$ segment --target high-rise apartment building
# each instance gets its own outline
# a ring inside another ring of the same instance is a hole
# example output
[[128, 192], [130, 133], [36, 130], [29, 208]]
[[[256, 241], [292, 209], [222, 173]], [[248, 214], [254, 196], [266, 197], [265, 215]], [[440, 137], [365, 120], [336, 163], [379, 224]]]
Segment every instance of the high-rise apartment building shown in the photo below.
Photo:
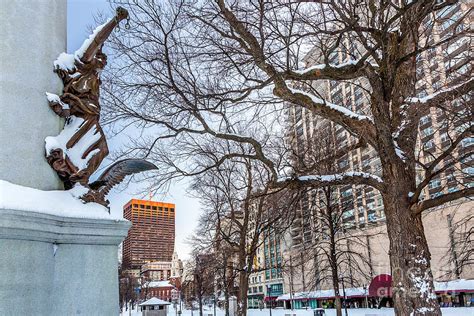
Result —
[[[417, 72], [420, 79], [417, 85], [417, 97], [421, 98], [458, 83], [460, 78], [469, 77], [472, 73], [472, 44], [467, 37], [460, 37], [435, 48], [422, 52], [417, 61]], [[314, 141], [318, 134], [330, 135], [336, 148], [349, 148], [357, 142], [343, 127], [315, 115], [307, 109], [289, 104], [288, 113], [289, 124], [288, 137], [299, 159], [294, 164], [304, 164], [305, 157], [314, 155]], [[348, 229], [372, 229], [376, 226], [384, 231], [384, 207], [380, 193], [371, 187], [360, 185], [345, 185], [337, 188], [337, 197], [336, 202], [341, 210]], [[432, 250], [432, 262], [435, 278], [442, 276], [436, 271], [441, 269], [449, 248], [452, 216], [464, 216], [473, 210], [473, 203], [461, 199], [444, 208], [428, 210], [424, 218], [425, 226], [431, 228], [426, 232], [429, 245]], [[474, 160], [465, 154], [472, 151], [469, 147], [474, 145], [474, 138], [463, 139], [452, 156], [463, 157], [459, 162], [443, 171], [426, 186], [423, 192], [423, 196], [432, 198], [467, 187], [474, 186]], [[432, 107], [429, 113], [420, 119], [418, 140], [420, 161], [429, 163], [445, 148], [450, 145], [454, 135], [466, 126], [452, 126], [441, 111]], [[297, 209], [298, 215], [289, 231], [292, 255], [296, 257], [321, 236], [316, 222], [318, 209], [323, 207], [320, 189], [307, 192]], [[367, 83], [362, 80], [355, 82], [326, 81], [313, 82], [312, 88], [332, 103], [344, 106], [359, 114], [370, 115], [369, 101], [370, 97]], [[466, 19], [464, 23], [456, 23], [469, 10], [471, 5], [462, 0], [458, 4], [448, 7], [426, 21], [427, 34], [441, 40], [453, 32], [467, 28], [470, 21]], [[357, 171], [365, 172], [380, 176], [381, 172], [380, 162], [372, 148], [368, 146], [351, 150], [345, 155], [337, 159], [338, 172]], [[368, 252], [381, 266], [378, 272], [390, 272], [388, 257], [388, 240], [385, 235], [367, 241]], [[346, 37], [343, 49], [333, 52], [329, 59], [330, 64], [341, 64], [358, 58], [363, 50], [355, 42]], [[319, 55], [315, 48], [305, 59], [307, 68], [321, 62]], [[474, 277], [474, 271], [467, 269], [464, 275], [456, 277]], [[299, 291], [304, 289], [304, 281], [299, 280]], [[420, 42], [427, 40], [421, 37]]]
[[124, 214], [124, 218], [132, 222], [132, 226], [125, 241], [124, 239], [122, 254], [123, 258], [122, 262], [124, 269], [140, 269], [143, 264], [156, 261], [167, 262], [171, 262], [173, 257], [175, 237], [175, 204], [145, 200], [132, 199], [123, 208]]

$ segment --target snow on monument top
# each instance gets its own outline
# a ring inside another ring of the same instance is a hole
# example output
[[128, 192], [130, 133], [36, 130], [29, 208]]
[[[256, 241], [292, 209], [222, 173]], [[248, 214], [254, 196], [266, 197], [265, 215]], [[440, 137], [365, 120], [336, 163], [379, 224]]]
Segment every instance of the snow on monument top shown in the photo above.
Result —
[[115, 217], [111, 215], [106, 207], [96, 203], [84, 203], [77, 197], [85, 193], [88, 189], [78, 184], [73, 189], [66, 191], [61, 191], [57, 190], [51, 191], [44, 191], [19, 185], [13, 184], [7, 181], [0, 180], [0, 209], [11, 209], [34, 212], [66, 217], [78, 218], [111, 219], [122, 220], [122, 217]]

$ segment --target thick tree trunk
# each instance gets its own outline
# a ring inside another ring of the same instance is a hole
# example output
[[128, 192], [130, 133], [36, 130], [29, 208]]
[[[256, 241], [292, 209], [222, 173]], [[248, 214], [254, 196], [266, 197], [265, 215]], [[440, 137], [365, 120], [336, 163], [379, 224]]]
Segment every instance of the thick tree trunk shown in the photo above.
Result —
[[335, 293], [335, 300], [336, 316], [342, 316], [342, 304], [339, 287], [338, 279], [333, 277], [333, 286]]
[[237, 310], [237, 315], [240, 316], [246, 316], [247, 308], [247, 303], [248, 281], [248, 273], [245, 271], [241, 271], [239, 274], [239, 294]]
[[390, 241], [390, 257], [392, 280], [392, 295], [397, 316], [420, 315], [428, 316], [441, 315], [439, 305], [434, 290], [433, 277], [430, 265], [431, 256], [424, 232], [421, 214], [414, 214], [410, 209], [408, 198], [410, 183], [398, 180], [398, 183], [387, 187], [389, 192], [382, 194], [385, 207], [388, 234]]
[[202, 295], [199, 295], [198, 299], [199, 309], [199, 315], [202, 316], [203, 316], [203, 302]]

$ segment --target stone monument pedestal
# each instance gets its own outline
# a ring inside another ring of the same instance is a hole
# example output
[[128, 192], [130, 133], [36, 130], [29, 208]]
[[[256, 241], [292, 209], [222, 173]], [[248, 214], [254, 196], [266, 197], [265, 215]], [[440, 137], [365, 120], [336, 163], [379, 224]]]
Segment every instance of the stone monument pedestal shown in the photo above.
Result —
[[63, 187], [56, 174], [45, 159], [45, 137], [59, 134], [64, 122], [50, 108], [45, 92], [60, 93], [64, 87], [54, 71], [53, 62], [66, 48], [67, 0], [48, 1], [42, 0], [16, 0], [12, 1], [1, 1], [0, 20], [0, 114], [0, 146], [2, 150], [0, 157], [0, 316], [47, 315], [84, 315], [117, 316], [119, 311], [118, 290], [118, 245], [125, 237], [130, 226], [129, 221], [112, 219], [105, 208], [92, 203], [83, 204], [74, 192], [54, 191]]
[[117, 249], [121, 241], [126, 237], [131, 222], [123, 220], [79, 218], [68, 217], [18, 210], [0, 209], [0, 315], [43, 315], [47, 316], [62, 315], [118, 315], [118, 266]]

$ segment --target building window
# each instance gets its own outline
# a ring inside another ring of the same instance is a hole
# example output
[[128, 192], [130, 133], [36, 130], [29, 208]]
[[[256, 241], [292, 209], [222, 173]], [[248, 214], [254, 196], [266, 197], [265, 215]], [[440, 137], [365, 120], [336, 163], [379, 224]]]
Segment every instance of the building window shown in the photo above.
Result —
[[424, 136], [428, 136], [433, 134], [434, 132], [433, 128], [431, 127], [427, 127], [429, 128], [423, 129], [422, 133], [423, 131]]
[[469, 137], [467, 138], [466, 138], [461, 141], [462, 147], [467, 147], [472, 145], [473, 143], [474, 145], [474, 137]]
[[353, 217], [352, 216], [354, 215], [354, 211], [353, 209], [351, 210], [345, 211], [343, 214], [343, 218]]
[[441, 185], [441, 181], [438, 179], [434, 179], [436, 180], [431, 180], [428, 185], [430, 189], [435, 189], [440, 187]]
[[340, 168], [344, 168], [348, 165], [348, 161], [347, 160], [343, 160], [339, 162], [339, 166]]
[[452, 193], [457, 191], [460, 190], [456, 187], [451, 187], [448, 189], [448, 193]]
[[352, 195], [352, 189], [350, 188], [346, 190], [341, 193], [341, 196], [344, 197], [348, 197]]
[[442, 191], [438, 191], [440, 192], [437, 192], [433, 194], [431, 194], [431, 197], [434, 198], [441, 196], [443, 194]]
[[434, 147], [434, 142], [431, 140], [430, 140], [424, 144], [424, 149], [426, 150], [430, 149]]
[[463, 169], [462, 168], [463, 173], [464, 173], [470, 176], [474, 175], [474, 167], [468, 167]]

